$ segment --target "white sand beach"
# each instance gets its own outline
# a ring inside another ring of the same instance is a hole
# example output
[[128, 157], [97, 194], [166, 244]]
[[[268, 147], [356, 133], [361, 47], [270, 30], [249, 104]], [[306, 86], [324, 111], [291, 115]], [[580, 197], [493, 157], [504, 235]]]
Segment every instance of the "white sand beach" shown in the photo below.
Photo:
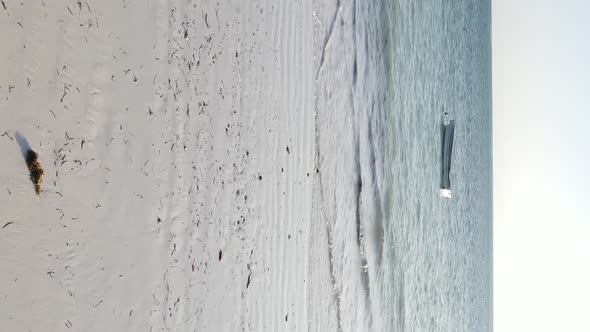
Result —
[[[120, 1], [26, 1], [3, 0], [0, 9], [0, 154], [0, 322], [4, 331], [329, 331], [338, 325], [333, 301], [324, 226], [313, 226], [313, 187], [321, 167], [315, 164], [315, 131], [314, 82], [321, 49], [314, 48], [314, 26], [321, 46], [325, 34], [323, 12], [328, 20], [336, 9], [314, 6], [312, 1]], [[28, 146], [38, 153], [45, 172], [40, 198], [36, 197], [23, 156]]]

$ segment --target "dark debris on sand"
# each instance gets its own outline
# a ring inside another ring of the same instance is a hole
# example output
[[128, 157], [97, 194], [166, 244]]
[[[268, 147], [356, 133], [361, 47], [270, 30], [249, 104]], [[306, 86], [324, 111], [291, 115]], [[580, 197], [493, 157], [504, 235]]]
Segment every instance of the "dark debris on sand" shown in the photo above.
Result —
[[32, 150], [28, 149], [26, 157], [26, 163], [30, 172], [30, 178], [35, 186], [35, 191], [38, 197], [41, 191], [41, 184], [44, 172], [38, 159], [38, 154]]

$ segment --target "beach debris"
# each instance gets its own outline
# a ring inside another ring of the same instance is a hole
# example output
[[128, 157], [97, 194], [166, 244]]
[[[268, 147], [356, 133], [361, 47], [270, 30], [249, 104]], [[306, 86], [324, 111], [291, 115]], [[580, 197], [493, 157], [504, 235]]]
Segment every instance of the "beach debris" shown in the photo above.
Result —
[[26, 157], [26, 163], [30, 172], [30, 178], [33, 183], [35, 187], [35, 191], [37, 196], [39, 196], [41, 192], [41, 185], [44, 173], [44, 172], [38, 159], [38, 154], [32, 150], [28, 149]]
[[62, 102], [63, 104], [64, 99], [68, 92], [69, 92], [70, 88], [67, 84], [64, 84], [63, 94], [60, 100], [60, 102]]
[[14, 222], [10, 221], [11, 222], [7, 222], [2, 228], [3, 229], [12, 224], [14, 224]]
[[5, 131], [2, 135], [0, 135], [2, 137], [6, 136], [7, 137], [12, 141], [13, 140], [14, 140], [12, 136]]
[[222, 250], [219, 250], [218, 260], [220, 261], [222, 258]]

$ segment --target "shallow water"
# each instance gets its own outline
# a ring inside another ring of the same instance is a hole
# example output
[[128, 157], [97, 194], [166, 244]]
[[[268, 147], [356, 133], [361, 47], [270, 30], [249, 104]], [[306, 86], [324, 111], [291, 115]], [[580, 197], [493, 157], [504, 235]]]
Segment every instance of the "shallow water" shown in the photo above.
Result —
[[[316, 93], [318, 163], [321, 170], [321, 211], [315, 211], [327, 224], [332, 263], [331, 270], [334, 285], [340, 330], [352, 330], [362, 327], [366, 330], [427, 331], [482, 331], [491, 329], [491, 224], [492, 220], [491, 135], [491, 73], [490, 2], [452, 1], [417, 1], [348, 2], [323, 21], [327, 40], [324, 57], [320, 56]], [[450, 201], [439, 197], [441, 140], [440, 133], [441, 118], [445, 112], [456, 121], [451, 177], [453, 197]]]

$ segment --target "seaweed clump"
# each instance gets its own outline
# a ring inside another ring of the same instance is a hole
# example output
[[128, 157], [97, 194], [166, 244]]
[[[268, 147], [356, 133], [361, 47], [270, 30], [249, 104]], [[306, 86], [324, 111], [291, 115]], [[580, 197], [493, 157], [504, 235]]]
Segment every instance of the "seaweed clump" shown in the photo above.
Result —
[[30, 172], [30, 178], [34, 185], [37, 196], [39, 196], [41, 191], [41, 184], [44, 172], [38, 159], [38, 154], [32, 150], [28, 149], [26, 157], [26, 163]]

